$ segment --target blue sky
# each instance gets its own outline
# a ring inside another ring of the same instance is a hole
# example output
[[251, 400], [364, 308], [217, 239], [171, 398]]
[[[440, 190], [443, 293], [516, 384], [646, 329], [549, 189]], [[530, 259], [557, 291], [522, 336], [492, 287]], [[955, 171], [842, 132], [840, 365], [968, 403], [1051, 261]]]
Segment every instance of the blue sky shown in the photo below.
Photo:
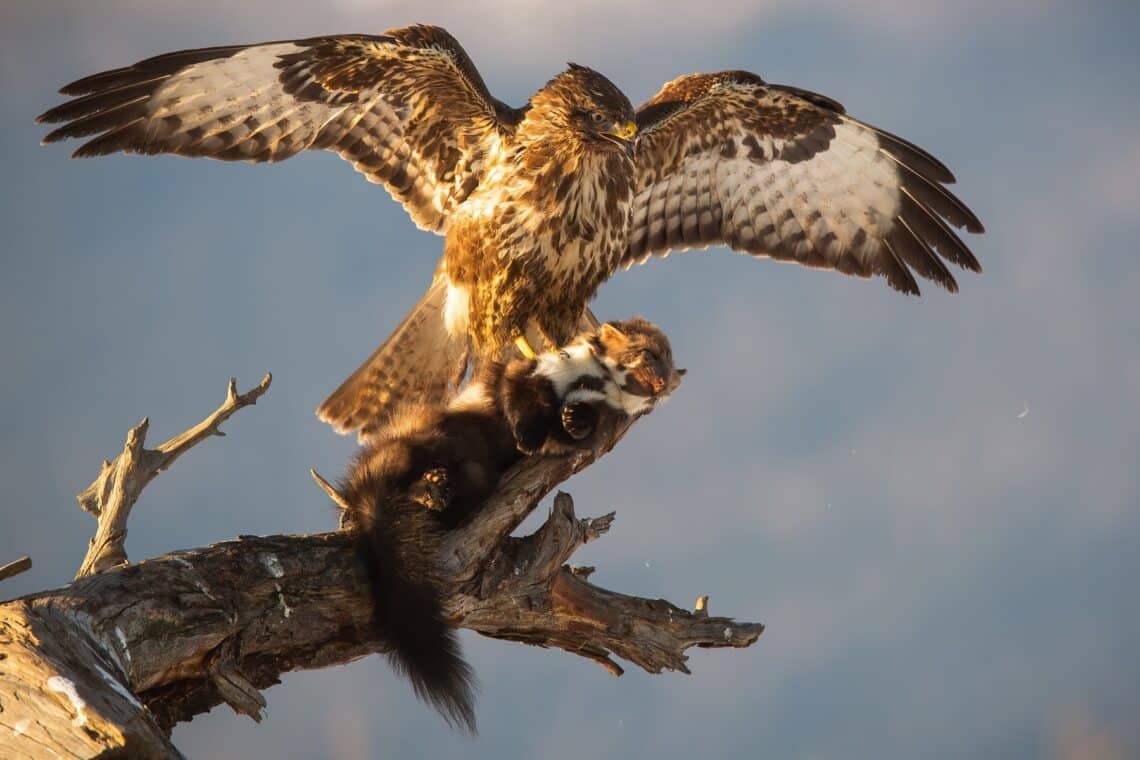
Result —
[[714, 612], [767, 623], [769, 629], [751, 650], [692, 652], [692, 676], [609, 675], [579, 657], [462, 634], [482, 683], [477, 740], [454, 735], [377, 657], [328, 671], [292, 675], [267, 693], [269, 719], [259, 726], [222, 708], [174, 731], [189, 757], [473, 756], [503, 758], [744, 756], [1121, 758], [1140, 755], [1140, 595], [1140, 472], [1140, 263], [1140, 99], [1137, 95], [1139, 9], [1134, 3], [986, 2], [590, 2], [576, 5], [500, 0], [478, 6], [333, 0], [300, 8], [267, 0], [13, 2], [0, 6], [0, 159], [6, 175], [0, 207], [0, 394], [1, 562], [31, 553], [36, 567], [0, 588], [4, 598], [68, 582], [94, 526], [73, 500], [144, 414], [155, 444], [198, 420], [221, 400], [231, 374], [245, 390], [271, 369], [276, 379], [266, 399], [227, 423], [228, 438], [203, 443], [147, 489], [133, 516], [127, 550], [134, 560], [245, 534], [331, 530], [336, 518], [307, 476], [308, 466], [335, 475], [354, 446], [316, 420], [311, 410], [394, 326], [429, 281], [441, 239], [415, 229], [398, 205], [330, 154], [305, 155], [273, 167], [133, 156], [70, 162], [68, 146], [39, 147], [34, 116], [57, 102], [55, 88], [79, 76], [178, 48], [382, 29], [416, 20], [444, 25], [460, 39], [499, 98], [518, 104], [570, 59], [603, 70], [638, 103], [679, 73], [740, 68], [835, 97], [858, 117], [913, 140], [944, 160], [960, 178], [956, 191], [987, 224], [988, 234], [970, 240], [986, 274], [960, 276], [961, 294], [903, 298], [884, 285], [717, 252], [680, 254], [614, 277], [594, 304], [604, 318], [644, 314], [667, 329], [688, 376], [682, 389], [605, 460], [567, 484], [582, 515], [619, 511], [614, 530], [576, 556], [605, 587], [687, 605], [707, 592]]

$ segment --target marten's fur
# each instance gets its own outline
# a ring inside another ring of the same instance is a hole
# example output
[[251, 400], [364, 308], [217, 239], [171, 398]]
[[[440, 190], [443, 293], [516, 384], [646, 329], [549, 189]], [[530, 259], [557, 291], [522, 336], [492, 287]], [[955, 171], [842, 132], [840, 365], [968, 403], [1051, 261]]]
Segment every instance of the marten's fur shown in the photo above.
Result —
[[442, 409], [417, 404], [403, 408], [371, 439], [354, 460], [340, 490], [347, 506], [342, 524], [358, 535], [358, 553], [368, 569], [375, 607], [374, 622], [383, 639], [392, 647], [388, 655], [395, 669], [409, 678], [418, 696], [435, 706], [452, 725], [475, 732], [473, 672], [462, 658], [457, 637], [446, 621], [442, 605], [437, 550], [445, 533], [462, 523], [492, 494], [501, 476], [527, 453], [557, 454], [598, 446], [618, 422], [651, 409], [656, 400], [675, 390], [684, 371], [674, 367], [668, 340], [660, 330], [644, 319], [607, 323], [579, 337], [564, 349], [508, 364], [488, 363], [452, 402]]

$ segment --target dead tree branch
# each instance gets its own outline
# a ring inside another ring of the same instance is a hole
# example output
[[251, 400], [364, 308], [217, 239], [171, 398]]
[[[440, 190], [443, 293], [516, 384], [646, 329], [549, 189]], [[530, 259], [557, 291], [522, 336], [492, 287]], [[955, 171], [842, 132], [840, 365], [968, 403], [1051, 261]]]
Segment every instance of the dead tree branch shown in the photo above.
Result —
[[0, 567], [0, 581], [10, 578], [29, 570], [32, 566], [32, 562], [30, 556], [24, 556], [15, 560]]
[[[344, 532], [305, 536], [248, 537], [85, 575], [65, 588], [30, 595], [0, 606], [0, 649], [7, 657], [0, 666], [0, 757], [34, 757], [51, 751], [67, 757], [119, 752], [132, 757], [177, 757], [168, 739], [170, 728], [223, 702], [258, 720], [266, 703], [259, 691], [278, 682], [284, 672], [346, 663], [387, 648], [373, 633], [367, 579]], [[685, 651], [691, 647], [746, 647], [756, 641], [764, 626], [709, 616], [701, 604], [693, 613], [661, 600], [644, 599], [598, 588], [586, 580], [593, 568], [570, 568], [566, 563], [578, 547], [607, 533], [615, 515], [577, 519], [569, 495], [559, 494], [544, 525], [531, 536], [515, 538], [509, 535], [553, 488], [596, 458], [589, 453], [567, 458], [529, 458], [508, 474], [475, 519], [453, 532], [442, 551], [449, 569], [447, 606], [454, 623], [492, 637], [565, 650], [600, 663], [611, 673], [622, 674], [613, 654], [655, 673], [665, 669], [687, 672]], [[181, 451], [211, 434], [232, 411], [256, 400], [268, 384], [268, 376], [259, 388], [239, 397], [232, 389], [225, 405], [198, 426], [151, 453], [134, 443], [140, 465], [108, 465], [125, 496], [96, 502], [101, 515], [132, 503], [141, 489], [173, 456], [150, 471], [147, 456]], [[89, 491], [111, 490], [97, 481]], [[621, 429], [603, 452], [625, 434]]]
[[254, 404], [269, 387], [272, 377], [268, 372], [257, 387], [244, 394], [237, 394], [236, 379], [230, 378], [226, 401], [201, 422], [153, 449], [144, 449], [150, 419], [146, 418], [128, 432], [123, 452], [113, 461], [104, 460], [99, 476], [77, 498], [82, 508], [97, 518], [97, 529], [76, 578], [101, 572], [127, 563], [125, 544], [127, 524], [131, 509], [146, 485], [192, 447], [208, 437], [225, 435], [219, 426], [241, 408]]

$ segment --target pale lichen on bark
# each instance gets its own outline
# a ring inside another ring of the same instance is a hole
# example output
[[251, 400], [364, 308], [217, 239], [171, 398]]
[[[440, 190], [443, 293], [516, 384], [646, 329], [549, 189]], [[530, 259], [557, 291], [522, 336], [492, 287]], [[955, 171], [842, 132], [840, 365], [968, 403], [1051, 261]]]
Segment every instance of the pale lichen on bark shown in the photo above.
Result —
[[[154, 450], [144, 449], [146, 420], [129, 433], [123, 453], [78, 497], [85, 510], [97, 516], [98, 527], [76, 580], [65, 588], [31, 594], [0, 606], [0, 757], [90, 757], [104, 753], [135, 757], [179, 757], [169, 740], [170, 728], [222, 702], [259, 721], [267, 702], [261, 692], [285, 672], [347, 663], [387, 648], [373, 633], [367, 578], [352, 549], [351, 537], [340, 531], [314, 535], [248, 537], [129, 564], [123, 544], [130, 509], [147, 483], [193, 445], [222, 432], [217, 427], [238, 409], [256, 402], [269, 386], [270, 376], [241, 396], [232, 380], [224, 403], [200, 423]], [[596, 459], [592, 452], [564, 458], [529, 458], [509, 472], [475, 518], [452, 533], [441, 548], [447, 609], [454, 625], [497, 638], [562, 649], [599, 663], [616, 676], [623, 672], [614, 655], [654, 673], [672, 669], [688, 673], [685, 651], [691, 647], [746, 647], [756, 641], [764, 626], [708, 615], [704, 596], [693, 613], [661, 600], [630, 597], [589, 583], [591, 568], [573, 568], [566, 563], [579, 547], [606, 534], [615, 516], [579, 519], [568, 494], [558, 493], [545, 523], [530, 536], [512, 538], [511, 534], [551, 490]], [[604, 454], [626, 433], [626, 426], [597, 455]]]

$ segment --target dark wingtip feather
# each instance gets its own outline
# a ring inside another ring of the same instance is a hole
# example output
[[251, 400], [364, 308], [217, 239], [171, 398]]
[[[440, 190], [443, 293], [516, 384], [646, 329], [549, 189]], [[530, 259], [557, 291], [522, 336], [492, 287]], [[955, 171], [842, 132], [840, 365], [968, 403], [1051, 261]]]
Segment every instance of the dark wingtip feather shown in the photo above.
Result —
[[902, 188], [910, 193], [918, 203], [944, 218], [957, 227], [963, 227], [971, 233], [979, 233], [985, 230], [974, 213], [958, 198], [940, 183], [923, 175], [902, 161], [895, 159], [895, 163], [901, 172]]
[[968, 232], [974, 234], [981, 234], [986, 231], [982, 223], [974, 213], [967, 206], [952, 195], [946, 190], [942, 190], [957, 202], [957, 210], [965, 216], [964, 223], [958, 225], [964, 228]]
[[115, 129], [85, 143], [72, 154], [71, 158], [87, 158], [107, 155], [120, 151], [147, 152], [137, 145], [133, 145], [131, 141], [135, 125], [144, 120], [141, 116]]
[[885, 238], [882, 242], [882, 250], [879, 263], [879, 272], [885, 276], [890, 286], [896, 290], [907, 295], [921, 296], [921, 292], [916, 280], [902, 259]]
[[886, 274], [886, 278], [890, 287], [897, 292], [906, 296], [921, 297], [921, 290], [913, 278], [908, 279]]
[[955, 176], [945, 164], [930, 153], [912, 142], [894, 134], [870, 125], [864, 125], [873, 131], [882, 148], [894, 157], [905, 162], [913, 169], [925, 175], [929, 178], [945, 184], [954, 184], [956, 180]]
[[60, 88], [58, 93], [68, 96], [78, 96], [116, 88], [124, 84], [135, 83], [140, 79], [157, 75], [170, 75], [189, 65], [215, 59], [229, 57], [249, 47], [249, 45], [232, 45], [175, 51], [154, 56], [140, 61], [132, 65], [93, 74], [74, 81]]
[[123, 67], [90, 75], [74, 81], [60, 88], [59, 93], [66, 96], [80, 96], [90, 94], [99, 90], [106, 89], [108, 82], [137, 73], [136, 67]]
[[44, 139], [51, 142], [74, 137], [84, 137], [113, 132], [125, 125], [137, 122], [143, 115], [141, 105], [150, 95], [142, 94], [127, 100], [109, 100], [100, 104], [86, 104], [63, 114], [67, 122], [47, 135]]
[[50, 132], [41, 139], [41, 144], [44, 145], [61, 141], [68, 138], [66, 126], [54, 130]]
[[56, 123], [69, 120], [71, 118], [70, 114], [76, 101], [72, 100], [60, 104], [51, 108], [35, 117], [35, 123]]
[[957, 284], [952, 274], [926, 240], [916, 233], [904, 216], [900, 215], [894, 221], [894, 225], [887, 237], [892, 249], [903, 262], [923, 277], [935, 282], [948, 291], [954, 294], [958, 289]]
[[60, 95], [72, 97], [88, 94], [92, 91], [85, 83], [94, 76], [101, 76], [99, 75], [92, 75], [65, 85], [57, 90]]
[[901, 190], [902, 216], [917, 236], [936, 249], [939, 256], [965, 269], [976, 272], [981, 272], [980, 263], [961, 239], [947, 223], [936, 212], [925, 206], [904, 186]]

